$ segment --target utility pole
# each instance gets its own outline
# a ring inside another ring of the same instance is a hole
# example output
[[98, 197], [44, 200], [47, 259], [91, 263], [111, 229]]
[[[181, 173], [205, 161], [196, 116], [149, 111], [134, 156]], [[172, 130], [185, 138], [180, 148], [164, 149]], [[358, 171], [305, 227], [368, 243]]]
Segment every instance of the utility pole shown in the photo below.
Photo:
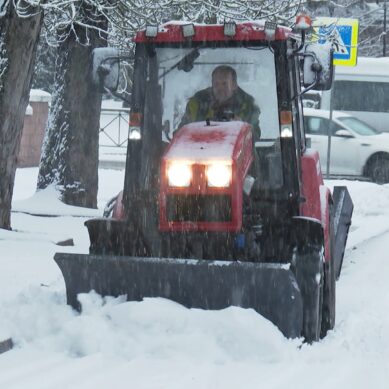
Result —
[[386, 57], [386, 0], [384, 0], [384, 27], [383, 46], [382, 44], [383, 51], [382, 56], [385, 57]]

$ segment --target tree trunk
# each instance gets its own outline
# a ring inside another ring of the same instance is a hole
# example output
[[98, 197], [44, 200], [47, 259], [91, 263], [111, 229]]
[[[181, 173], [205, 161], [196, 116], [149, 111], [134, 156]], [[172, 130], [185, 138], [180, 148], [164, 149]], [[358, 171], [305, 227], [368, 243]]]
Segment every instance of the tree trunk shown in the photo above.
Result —
[[11, 1], [4, 15], [0, 17], [0, 228], [11, 229], [11, 205], [14, 183], [17, 159], [19, 153], [20, 143], [26, 109], [28, 104], [30, 87], [34, 65], [34, 61], [43, 15], [39, 13], [27, 18], [18, 18]]
[[70, 35], [68, 39], [60, 44], [57, 57], [55, 81], [55, 87], [43, 149], [38, 180], [38, 189], [43, 189], [54, 183], [61, 194], [61, 200], [67, 204], [93, 208], [97, 208], [98, 172], [98, 152], [99, 124], [101, 104], [101, 95], [93, 83], [91, 55], [93, 48], [105, 45], [106, 41], [100, 38], [96, 31], [76, 27], [75, 32]]

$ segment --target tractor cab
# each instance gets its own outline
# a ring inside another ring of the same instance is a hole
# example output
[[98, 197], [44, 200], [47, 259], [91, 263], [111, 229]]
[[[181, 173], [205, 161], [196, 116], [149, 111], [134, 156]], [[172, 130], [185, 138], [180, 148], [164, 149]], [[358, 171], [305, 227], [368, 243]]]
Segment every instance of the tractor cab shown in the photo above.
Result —
[[[268, 42], [244, 42], [231, 40], [223, 42], [192, 42], [188, 45], [183, 42], [177, 45], [165, 44], [153, 48], [153, 53], [146, 52], [146, 56], [155, 55], [155, 71], [158, 75], [155, 87], [155, 96], [160, 94], [162, 136], [164, 142], [170, 142], [185, 126], [190, 124], [191, 132], [201, 134], [205, 131], [212, 142], [212, 127], [219, 126], [214, 136], [239, 126], [238, 122], [247, 123], [251, 129], [250, 142], [256, 142], [255, 148], [273, 149], [272, 174], [262, 170], [263, 187], [278, 188], [283, 186], [282, 162], [280, 143], [280, 126], [279, 115], [282, 99], [279, 99], [277, 88], [277, 73], [282, 73], [281, 69], [277, 69], [276, 56], [282, 45], [269, 46]], [[223, 159], [221, 145], [214, 144], [214, 158]], [[186, 155], [179, 158], [192, 164], [189, 150], [193, 146], [189, 142]], [[208, 152], [207, 158], [213, 158]], [[220, 156], [216, 155], [218, 148]]]
[[[117, 207], [117, 213], [131, 219], [140, 217], [132, 214], [146, 198], [152, 206], [148, 207], [144, 219], [149, 220], [158, 217], [158, 230], [152, 240], [153, 255], [171, 256], [173, 246], [175, 256], [209, 258], [224, 257], [246, 259], [254, 254], [237, 254], [234, 243], [243, 229], [251, 232], [252, 224], [265, 226], [265, 230], [277, 230], [276, 245], [266, 245], [272, 250], [261, 249], [263, 260], [281, 256], [273, 247], [280, 247], [278, 235], [283, 235], [285, 221], [300, 215], [304, 196], [301, 175], [301, 156], [305, 149], [301, 96], [302, 88], [329, 87], [332, 75], [331, 50], [328, 46], [317, 56], [313, 44], [308, 52], [289, 28], [262, 22], [248, 22], [219, 25], [203, 25], [168, 23], [158, 28], [147, 28], [136, 35], [129, 143], [123, 200]], [[163, 244], [157, 246], [156, 235], [170, 242], [166, 250]], [[229, 243], [223, 245], [206, 243], [221, 237]], [[215, 246], [224, 249], [214, 251]], [[283, 248], [281, 254], [287, 258]], [[143, 188], [141, 198], [139, 188]]]

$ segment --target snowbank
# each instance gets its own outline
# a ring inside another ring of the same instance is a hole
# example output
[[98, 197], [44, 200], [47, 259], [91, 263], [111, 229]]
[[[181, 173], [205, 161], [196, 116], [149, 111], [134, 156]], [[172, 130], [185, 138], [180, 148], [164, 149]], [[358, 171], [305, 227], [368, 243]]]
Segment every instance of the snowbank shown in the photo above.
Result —
[[[165, 299], [146, 299], [142, 302], [127, 302], [122, 298], [102, 298], [94, 293], [79, 295], [83, 310], [81, 315], [67, 306], [63, 278], [52, 258], [56, 251], [88, 252], [88, 236], [83, 224], [85, 217], [40, 217], [22, 213], [13, 213], [12, 220], [15, 231], [0, 231], [0, 338], [12, 336], [16, 348], [0, 356], [0, 388], [13, 388], [133, 388], [306, 388], [387, 388], [389, 351], [389, 289], [386, 284], [389, 265], [386, 254], [389, 235], [389, 185], [380, 186], [366, 182], [328, 181], [329, 186], [347, 185], [354, 202], [355, 210], [341, 277], [337, 284], [337, 325], [325, 339], [311, 346], [302, 343], [302, 339], [286, 340], [275, 326], [252, 310], [233, 307], [218, 311], [191, 310]], [[41, 197], [31, 196], [32, 169], [18, 169], [16, 180], [14, 208], [35, 209], [44, 202], [50, 210], [58, 206], [55, 198], [50, 199], [50, 191]], [[99, 207], [122, 187], [123, 172], [100, 170]], [[74, 238], [75, 247], [59, 247], [55, 245], [56, 239]], [[75, 209], [69, 208], [64, 214], [70, 215]]]

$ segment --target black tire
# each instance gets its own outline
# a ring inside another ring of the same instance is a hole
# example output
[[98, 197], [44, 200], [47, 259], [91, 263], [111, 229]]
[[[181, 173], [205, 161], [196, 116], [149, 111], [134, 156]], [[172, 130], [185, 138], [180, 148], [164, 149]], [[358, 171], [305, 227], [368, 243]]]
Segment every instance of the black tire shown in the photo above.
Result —
[[324, 275], [323, 298], [322, 315], [321, 334], [321, 338], [324, 338], [329, 330], [333, 329], [335, 324], [336, 308], [336, 279], [334, 261], [333, 253], [334, 243], [334, 232], [333, 223], [332, 210], [330, 207], [330, 234], [329, 232], [330, 240], [330, 261], [324, 265]]
[[368, 173], [369, 178], [374, 182], [378, 184], [382, 184], [389, 183], [389, 156], [377, 156], [369, 162]]

